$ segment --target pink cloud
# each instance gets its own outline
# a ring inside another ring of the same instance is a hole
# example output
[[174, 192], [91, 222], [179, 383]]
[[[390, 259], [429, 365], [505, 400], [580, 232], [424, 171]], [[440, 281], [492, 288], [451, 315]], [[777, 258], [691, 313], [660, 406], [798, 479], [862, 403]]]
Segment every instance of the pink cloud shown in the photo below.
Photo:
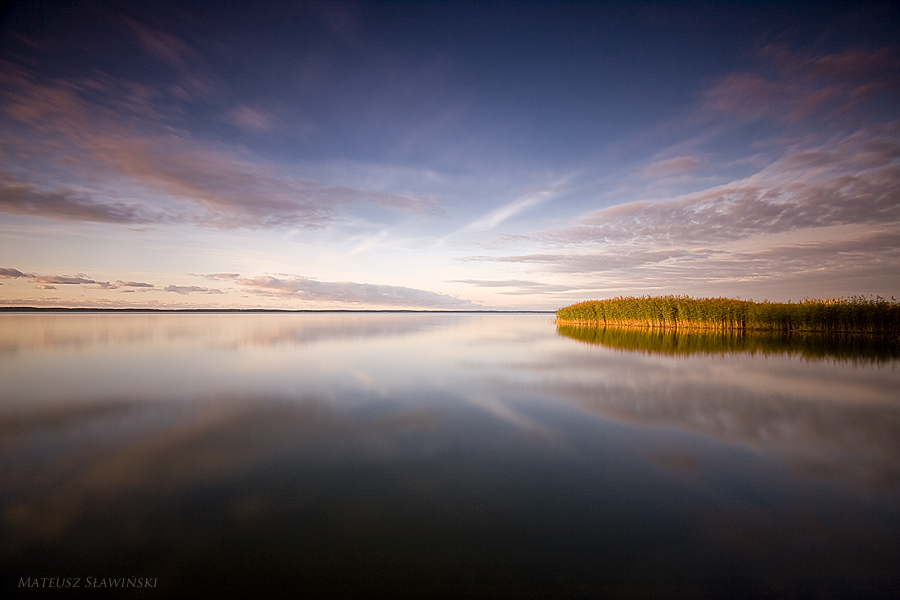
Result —
[[127, 287], [143, 289], [152, 289], [154, 284], [132, 281], [126, 281], [120, 280], [113, 284], [107, 281], [100, 281], [90, 278], [86, 274], [79, 273], [74, 276], [62, 275], [43, 275], [32, 273], [25, 273], [15, 268], [0, 268], [0, 278], [28, 278], [30, 282], [38, 283], [37, 289], [56, 289], [55, 285], [84, 285], [92, 289], [116, 290], [120, 287]]
[[41, 216], [59, 220], [84, 221], [130, 224], [175, 222], [181, 220], [178, 216], [154, 210], [144, 206], [127, 204], [116, 202], [102, 202], [81, 193], [76, 193], [69, 190], [44, 191], [31, 184], [23, 183], [0, 184], [0, 212]]
[[237, 283], [250, 293], [266, 296], [274, 296], [295, 298], [310, 301], [333, 302], [379, 306], [400, 307], [418, 307], [451, 309], [460, 308], [475, 308], [472, 302], [447, 295], [409, 287], [348, 282], [325, 282], [297, 276], [282, 278], [267, 276], [259, 276], [252, 278], [237, 279]]
[[274, 116], [269, 112], [256, 108], [252, 108], [245, 105], [240, 105], [232, 110], [229, 114], [232, 121], [236, 127], [247, 132], [254, 133], [267, 132], [272, 130], [275, 126], [276, 121]]
[[[37, 84], [20, 72], [11, 75], [6, 114], [31, 127], [34, 135], [12, 141], [18, 155], [40, 155], [56, 162], [54, 168], [73, 170], [83, 181], [78, 192], [41, 181], [41, 186], [9, 176], [0, 188], [0, 211], [45, 216], [50, 218], [131, 224], [189, 222], [215, 228], [304, 226], [321, 227], [335, 219], [343, 211], [364, 205], [416, 215], [441, 214], [441, 210], [433, 197], [309, 181], [285, 173], [276, 166], [252, 161], [243, 154], [196, 142], [188, 134], [167, 127], [167, 134], [136, 130], [134, 125], [148, 122], [121, 118], [123, 112], [143, 110], [129, 102], [101, 106], [91, 100], [88, 83]], [[140, 201], [109, 200], [110, 189], [122, 189], [123, 184], [141, 188]], [[249, 107], [237, 116], [262, 127], [265, 114]], [[109, 84], [87, 80], [102, 87]], [[139, 101], [148, 101], [145, 94]]]
[[600, 242], [661, 243], [700, 245], [707, 242], [733, 240], [752, 235], [837, 225], [890, 223], [900, 220], [900, 164], [900, 143], [891, 124], [864, 129], [817, 146], [790, 153], [752, 177], [671, 199], [656, 202], [640, 201], [622, 204], [588, 213], [572, 226], [547, 231], [537, 235], [538, 239], [557, 244], [591, 244]]
[[812, 55], [792, 52], [781, 46], [771, 45], [765, 47], [760, 54], [770, 68], [767, 74], [749, 72], [730, 74], [703, 94], [703, 109], [708, 118], [714, 116], [736, 116], [746, 120], [769, 119], [784, 123], [796, 122], [816, 114], [821, 118], [835, 118], [845, 114], [852, 108], [887, 93], [897, 102], [900, 88], [900, 61], [891, 48], [876, 51], [850, 50], [840, 54]]
[[639, 174], [644, 177], [665, 177], [695, 171], [702, 166], [701, 161], [696, 158], [688, 156], [679, 156], [673, 158], [661, 160], [644, 167]]
[[70, 285], [93, 284], [98, 285], [102, 283], [108, 286], [110, 282], [99, 282], [81, 275], [73, 277], [69, 276], [48, 275], [32, 276], [29, 280], [33, 282], [55, 284]]
[[163, 290], [167, 292], [173, 292], [184, 295], [192, 293], [209, 294], [222, 294], [223, 292], [219, 289], [196, 286], [186, 286], [168, 285]]
[[177, 77], [178, 84], [176, 93], [181, 92], [186, 99], [211, 94], [217, 87], [209, 75], [209, 69], [203, 62], [201, 54], [184, 41], [170, 34], [149, 27], [133, 19], [124, 18], [124, 22], [133, 32], [138, 46], [150, 56], [160, 61], [173, 69]]

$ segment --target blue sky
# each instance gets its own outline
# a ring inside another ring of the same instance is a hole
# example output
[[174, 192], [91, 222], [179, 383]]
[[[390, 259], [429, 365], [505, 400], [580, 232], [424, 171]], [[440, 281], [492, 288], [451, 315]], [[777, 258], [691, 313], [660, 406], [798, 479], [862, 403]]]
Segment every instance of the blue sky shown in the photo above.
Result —
[[894, 3], [270, 2], [15, 2], [3, 13], [0, 52], [0, 303], [13, 306], [505, 309], [552, 309], [581, 300], [622, 295], [681, 294], [779, 300], [856, 295], [900, 296], [900, 11]]

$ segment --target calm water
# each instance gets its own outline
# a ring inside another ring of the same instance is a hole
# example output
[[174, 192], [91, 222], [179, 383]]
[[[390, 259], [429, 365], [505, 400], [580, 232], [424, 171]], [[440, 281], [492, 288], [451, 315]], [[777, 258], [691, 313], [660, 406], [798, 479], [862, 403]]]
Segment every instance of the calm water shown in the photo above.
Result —
[[728, 343], [710, 348], [690, 341], [662, 344], [558, 331], [550, 315], [381, 314], [2, 314], [0, 320], [0, 548], [4, 589], [16, 592], [20, 578], [80, 578], [80, 586], [112, 578], [155, 578], [155, 589], [128, 590], [130, 595], [161, 597], [191, 590], [207, 595], [232, 591], [290, 596], [359, 597], [898, 597], [900, 589], [900, 364], [893, 350], [802, 350], [785, 343]]

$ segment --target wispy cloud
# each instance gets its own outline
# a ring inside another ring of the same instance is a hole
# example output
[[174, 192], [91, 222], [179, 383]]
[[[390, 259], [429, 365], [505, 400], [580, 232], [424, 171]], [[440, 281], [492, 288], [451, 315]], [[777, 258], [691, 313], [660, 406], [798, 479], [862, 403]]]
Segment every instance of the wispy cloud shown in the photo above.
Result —
[[167, 292], [172, 292], [184, 295], [193, 293], [206, 294], [223, 294], [222, 290], [198, 286], [188, 286], [168, 285], [163, 290]]
[[451, 280], [452, 283], [462, 283], [484, 288], [497, 288], [506, 290], [497, 293], [504, 295], [523, 295], [542, 294], [560, 292], [567, 292], [583, 288], [578, 286], [560, 285], [553, 285], [535, 281], [521, 280], [489, 280], [468, 279], [464, 280]]
[[126, 296], [89, 298], [80, 297], [75, 299], [41, 295], [43, 296], [8, 298], [0, 297], [0, 305], [18, 307], [24, 306], [35, 307], [48, 307], [118, 309], [164, 309], [168, 310], [179, 309], [198, 309], [209, 308], [209, 304], [204, 301], [199, 302], [179, 301], [161, 301], [154, 299], [137, 302]]
[[[262, 276], [241, 278], [238, 273], [216, 273], [194, 276], [231, 282], [239, 285], [244, 294], [250, 294], [263, 298], [299, 300], [316, 307], [332, 305], [347, 305], [353, 308], [379, 307], [394, 308], [473, 309], [480, 307], [471, 301], [440, 293], [400, 286], [349, 282], [345, 281], [329, 282], [297, 276]], [[181, 295], [227, 295], [223, 290], [200, 285], [175, 285], [158, 286], [152, 283], [122, 279], [112, 283], [91, 278], [81, 272], [73, 276], [28, 273], [15, 268], [5, 267], [0, 269], [0, 279], [26, 279], [30, 282], [38, 284], [35, 289], [52, 290], [59, 286], [83, 286], [94, 289], [118, 290], [122, 293], [147, 292], [150, 296], [163, 292]], [[67, 301], [43, 297], [42, 301], [64, 305]], [[142, 305], [153, 306], [155, 301], [142, 301]], [[531, 281], [532, 287], [541, 285]], [[530, 282], [518, 282], [523, 286]]]
[[[62, 285], [89, 285], [105, 289], [116, 289], [117, 286], [107, 281], [105, 282], [99, 281], [89, 278], [85, 274], [79, 273], [74, 276], [62, 275], [44, 275], [33, 273], [26, 273], [14, 268], [0, 268], [0, 278], [28, 278], [29, 282], [50, 285], [36, 286], [40, 289], [55, 289], [51, 284]], [[139, 285], [150, 285], [148, 284], [136, 284]]]
[[68, 285], [77, 285], [88, 284], [103, 285], [110, 286], [109, 282], [99, 282], [95, 280], [87, 278], [83, 275], [79, 275], [74, 277], [54, 275], [41, 275], [31, 277], [30, 281], [40, 283]]
[[489, 230], [529, 208], [539, 205], [559, 195], [565, 188], [565, 184], [559, 184], [552, 186], [531, 189], [515, 200], [496, 209], [476, 220], [468, 224], [456, 233], [469, 232], [481, 232]]
[[[673, 199], [658, 202], [638, 201], [595, 211], [581, 218], [579, 223], [570, 227], [547, 231], [543, 236], [545, 240], [565, 244], [586, 244], [644, 240], [657, 244], [695, 245], [739, 239], [748, 236], [846, 224], [882, 224], [900, 220], [900, 165], [895, 165], [897, 146], [892, 139], [879, 139], [865, 145], [869, 150], [852, 153], [841, 151], [842, 143], [790, 155], [753, 177]], [[887, 165], [862, 171], [860, 163], [870, 166]]]
[[657, 161], [641, 169], [638, 174], [639, 176], [655, 178], [660, 177], [667, 177], [695, 171], [703, 165], [702, 161], [695, 157], [689, 156], [679, 156]]
[[[323, 227], [354, 208], [368, 207], [420, 217], [440, 215], [442, 210], [434, 196], [301, 178], [274, 163], [255, 159], [244, 149], [219, 143], [206, 143], [164, 119], [165, 106], [153, 111], [154, 100], [143, 92], [138, 103], [150, 103], [148, 110], [135, 106], [120, 84], [89, 81], [37, 81], [26, 71], [12, 67], [4, 91], [5, 115], [30, 134], [4, 140], [16, 158], [7, 161], [6, 183], [0, 189], [0, 211], [62, 219], [131, 224], [156, 223], [191, 223], [212, 228]], [[238, 108], [233, 116], [246, 127], [265, 128], [271, 119], [262, 109]], [[117, 95], [98, 103], [95, 83], [105, 90], [112, 85]], [[29, 179], [32, 172], [43, 173], [40, 182]], [[78, 181], [77, 192], [71, 182]]]
[[296, 276], [285, 278], [267, 276], [252, 277], [235, 280], [248, 292], [260, 295], [302, 299], [312, 301], [375, 306], [399, 307], [440, 308], [446, 309], [477, 308], [471, 301], [457, 298], [444, 294], [400, 286], [347, 282], [327, 282]]
[[77, 193], [69, 190], [45, 191], [37, 189], [35, 185], [24, 183], [0, 184], [0, 211], [13, 214], [35, 215], [59, 220], [86, 221], [126, 224], [171, 223], [179, 220], [177, 216], [168, 214], [142, 206], [131, 205], [118, 202], [103, 202], [92, 198], [82, 193]]
[[794, 52], [782, 45], [772, 44], [763, 48], [759, 55], [766, 69], [729, 75], [708, 90], [703, 96], [703, 113], [707, 119], [724, 116], [749, 120], [767, 119], [781, 123], [795, 123], [814, 115], [820, 125], [835, 120], [852, 121], [859, 117], [857, 110], [867, 103], [886, 94], [896, 102], [900, 93], [900, 59], [892, 47], [874, 51], [856, 49], [834, 54], [814, 54]]
[[0, 278], [27, 278], [30, 282], [39, 284], [34, 289], [50, 290], [57, 289], [55, 285], [83, 285], [95, 289], [118, 289], [119, 285], [125, 285], [139, 287], [154, 287], [149, 284], [142, 284], [134, 282], [118, 282], [114, 285], [108, 281], [99, 281], [88, 277], [84, 274], [79, 273], [74, 276], [64, 275], [44, 275], [33, 273], [25, 273], [17, 269], [11, 268], [0, 268]]
[[805, 295], [834, 295], [864, 293], [883, 293], [900, 285], [900, 277], [895, 266], [900, 262], [900, 226], [890, 230], [845, 233], [838, 239], [815, 239], [808, 241], [768, 243], [758, 248], [743, 248], [730, 245], [707, 248], [622, 252], [612, 246], [591, 253], [527, 255], [481, 258], [485, 260], [530, 265], [543, 271], [593, 277], [593, 284], [574, 289], [606, 289], [615, 294], [652, 292], [681, 293], [703, 290], [708, 293], [742, 294], [746, 297], [787, 299]]
[[246, 132], [253, 133], [263, 133], [271, 131], [275, 128], [277, 121], [274, 115], [267, 111], [242, 104], [229, 111], [228, 115], [232, 123], [238, 128]]
[[[612, 247], [603, 252], [581, 253], [551, 253], [503, 256], [499, 257], [483, 256], [472, 256], [461, 259], [465, 262], [485, 262], [518, 263], [537, 265], [548, 271], [572, 273], [599, 273], [623, 270], [667, 261], [687, 255], [688, 251], [670, 249], [657, 251], [649, 250], [624, 251]], [[561, 289], [556, 291], [566, 291]]]
[[[497, 256], [469, 256], [464, 261], [526, 264], [530, 271], [587, 275], [633, 289], [692, 289], [708, 283], [795, 281], [813, 285], [840, 277], [854, 282], [858, 289], [895, 289], [900, 283], [897, 267], [900, 262], [900, 125], [895, 112], [883, 113], [885, 102], [897, 102], [900, 88], [900, 64], [893, 50], [809, 56], [789, 52], [773, 45], [763, 50], [764, 67], [757, 72], [737, 73], [722, 79], [702, 96], [699, 112], [707, 126], [704, 134], [657, 155], [670, 156], [650, 163], [630, 175], [648, 186], [715, 167], [701, 158], [714, 155], [701, 147], [723, 133], [739, 131], [767, 153], [753, 174], [684, 194], [627, 202], [583, 213], [564, 226], [508, 238], [509, 245], [522, 244], [531, 251]], [[775, 139], [764, 136], [774, 130], [798, 134]], [[802, 122], [812, 116], [820, 127], [812, 129]], [[772, 129], [758, 128], [750, 122], [777, 126]], [[703, 180], [691, 179], [694, 190]]]
[[171, 34], [148, 26], [132, 18], [122, 17], [123, 21], [133, 34], [138, 46], [149, 56], [169, 67], [175, 75], [175, 82], [171, 88], [171, 92], [186, 99], [208, 96], [221, 87], [210, 74], [211, 70], [204, 62], [202, 54], [185, 41]]

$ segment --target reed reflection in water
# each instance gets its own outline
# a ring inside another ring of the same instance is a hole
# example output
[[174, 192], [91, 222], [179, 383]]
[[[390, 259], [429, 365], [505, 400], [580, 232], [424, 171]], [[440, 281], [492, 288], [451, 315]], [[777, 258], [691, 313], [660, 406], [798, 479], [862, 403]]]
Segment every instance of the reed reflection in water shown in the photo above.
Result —
[[693, 354], [719, 354], [743, 352], [750, 353], [799, 355], [808, 359], [842, 359], [857, 362], [888, 362], [900, 359], [900, 339], [894, 335], [839, 333], [756, 331], [679, 330], [671, 328], [629, 328], [557, 324], [557, 331], [561, 335], [592, 344], [602, 345], [614, 349], [678, 356], [685, 356]]
[[893, 597], [900, 589], [895, 567], [900, 557], [900, 371], [896, 357], [861, 353], [854, 359], [811, 360], [804, 355], [778, 352], [624, 352], [559, 336], [550, 315], [386, 314], [144, 315], [0, 314], [0, 561], [5, 591], [16, 595], [19, 577], [158, 577], [153, 595], [251, 593], [279, 596], [355, 597], [396, 596], [497, 597]]

